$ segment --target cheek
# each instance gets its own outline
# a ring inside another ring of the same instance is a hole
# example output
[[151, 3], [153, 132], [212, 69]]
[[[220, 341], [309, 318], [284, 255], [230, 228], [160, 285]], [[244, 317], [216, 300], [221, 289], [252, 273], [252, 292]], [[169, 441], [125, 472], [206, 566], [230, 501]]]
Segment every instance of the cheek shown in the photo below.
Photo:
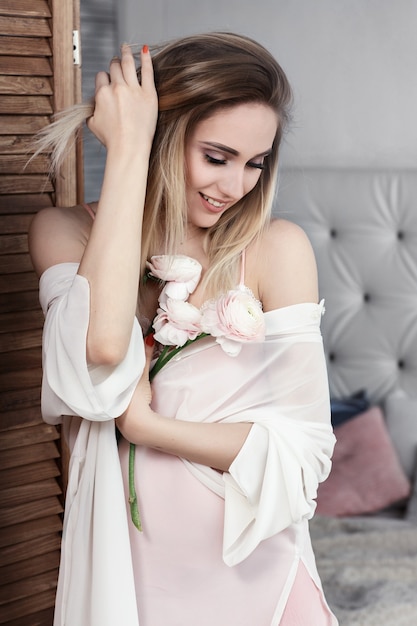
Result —
[[198, 187], [201, 179], [201, 168], [196, 163], [191, 161], [187, 164], [186, 171], [186, 183], [188, 187], [193, 188]]
[[245, 187], [245, 195], [254, 189], [260, 179], [262, 174], [262, 170], [255, 170], [254, 172], [247, 176]]

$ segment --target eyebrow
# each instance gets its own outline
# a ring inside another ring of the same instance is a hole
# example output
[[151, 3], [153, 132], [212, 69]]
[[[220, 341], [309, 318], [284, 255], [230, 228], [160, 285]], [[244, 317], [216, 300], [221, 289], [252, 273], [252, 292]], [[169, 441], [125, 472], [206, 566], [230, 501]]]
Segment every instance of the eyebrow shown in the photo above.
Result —
[[[239, 152], [233, 148], [214, 142], [204, 142], [204, 141], [200, 144], [210, 147], [214, 148], [235, 156], [239, 156]], [[272, 148], [260, 153], [251, 158], [265, 157], [268, 156], [272, 153]]]

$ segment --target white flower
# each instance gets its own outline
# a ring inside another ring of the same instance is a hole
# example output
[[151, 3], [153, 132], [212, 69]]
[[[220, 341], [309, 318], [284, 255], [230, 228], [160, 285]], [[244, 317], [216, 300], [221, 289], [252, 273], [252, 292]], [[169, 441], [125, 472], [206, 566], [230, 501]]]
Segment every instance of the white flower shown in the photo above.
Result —
[[240, 352], [243, 342], [262, 341], [265, 335], [265, 326], [263, 312], [260, 304], [248, 289], [234, 289], [216, 299], [208, 302], [202, 307], [202, 314], [201, 327], [202, 331], [216, 337], [216, 340], [227, 354], [235, 356]]
[[161, 293], [160, 302], [166, 302], [167, 298], [185, 301], [195, 289], [200, 279], [202, 268], [201, 264], [193, 258], [183, 255], [161, 255], [157, 256], [152, 256], [150, 261], [146, 262], [152, 276], [167, 282]]
[[153, 323], [155, 331], [154, 339], [164, 345], [182, 346], [189, 340], [194, 340], [201, 331], [201, 313], [199, 309], [190, 303], [179, 300], [175, 300], [168, 298], [166, 302], [162, 302]]

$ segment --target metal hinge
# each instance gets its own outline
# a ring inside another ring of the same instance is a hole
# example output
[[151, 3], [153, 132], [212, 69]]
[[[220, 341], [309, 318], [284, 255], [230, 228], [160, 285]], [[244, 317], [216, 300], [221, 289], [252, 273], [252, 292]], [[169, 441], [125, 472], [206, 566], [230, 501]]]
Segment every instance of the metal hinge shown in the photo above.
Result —
[[73, 30], [73, 64], [79, 66], [80, 64], [80, 41], [79, 30]]

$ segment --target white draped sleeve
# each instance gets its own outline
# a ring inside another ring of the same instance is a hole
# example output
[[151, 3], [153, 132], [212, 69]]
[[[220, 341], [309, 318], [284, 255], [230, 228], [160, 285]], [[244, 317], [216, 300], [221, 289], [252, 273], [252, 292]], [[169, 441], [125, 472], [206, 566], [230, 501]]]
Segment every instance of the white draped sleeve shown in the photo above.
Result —
[[125, 358], [118, 366], [89, 368], [86, 358], [86, 339], [89, 321], [90, 295], [88, 280], [77, 274], [78, 264], [66, 263], [50, 267], [40, 278], [40, 299], [44, 314], [42, 408], [43, 418], [50, 423], [58, 423], [64, 419], [69, 431], [76, 430], [69, 470], [54, 626], [113, 626], [118, 623], [139, 626], [123, 484], [115, 434], [114, 419], [127, 408], [144, 366], [145, 359], [142, 335], [139, 325], [135, 319], [130, 345]]
[[43, 337], [43, 369], [42, 412], [44, 421], [58, 423], [61, 415], [78, 415], [90, 420], [101, 421], [118, 417], [127, 407], [144, 366], [145, 356], [141, 329], [136, 317], [127, 354], [122, 362], [115, 367], [105, 366], [88, 367], [86, 356], [86, 340], [89, 322], [90, 304], [90, 294], [88, 280], [77, 274], [78, 264], [72, 263], [65, 263], [51, 267], [42, 274], [40, 281], [40, 302], [45, 315], [45, 321]]
[[173, 363], [166, 366], [154, 379], [157, 410], [165, 414], [175, 406], [175, 418], [196, 421], [252, 422], [253, 426], [242, 448], [227, 472], [222, 475], [209, 468], [184, 461], [192, 473], [202, 482], [225, 499], [223, 554], [224, 562], [231, 566], [242, 561], [265, 539], [302, 520], [311, 518], [315, 509], [318, 484], [329, 475], [335, 439], [331, 428], [328, 380], [320, 327], [323, 304], [308, 303], [291, 306], [265, 313], [266, 338], [263, 343], [245, 344], [237, 357], [230, 357], [211, 341], [185, 349]]
[[[331, 461], [335, 440], [330, 423], [330, 406], [327, 373], [319, 326], [322, 306], [306, 304], [289, 307], [266, 314], [267, 334], [265, 349], [268, 370], [264, 372], [268, 388], [266, 397], [271, 399], [271, 408], [255, 418], [253, 426], [241, 450], [230, 467], [229, 472], [224, 474], [225, 496], [224, 561], [231, 565], [245, 558], [263, 540], [281, 531], [291, 524], [313, 516], [315, 509], [318, 484], [326, 479], [331, 470]], [[271, 348], [275, 354], [268, 355]]]

